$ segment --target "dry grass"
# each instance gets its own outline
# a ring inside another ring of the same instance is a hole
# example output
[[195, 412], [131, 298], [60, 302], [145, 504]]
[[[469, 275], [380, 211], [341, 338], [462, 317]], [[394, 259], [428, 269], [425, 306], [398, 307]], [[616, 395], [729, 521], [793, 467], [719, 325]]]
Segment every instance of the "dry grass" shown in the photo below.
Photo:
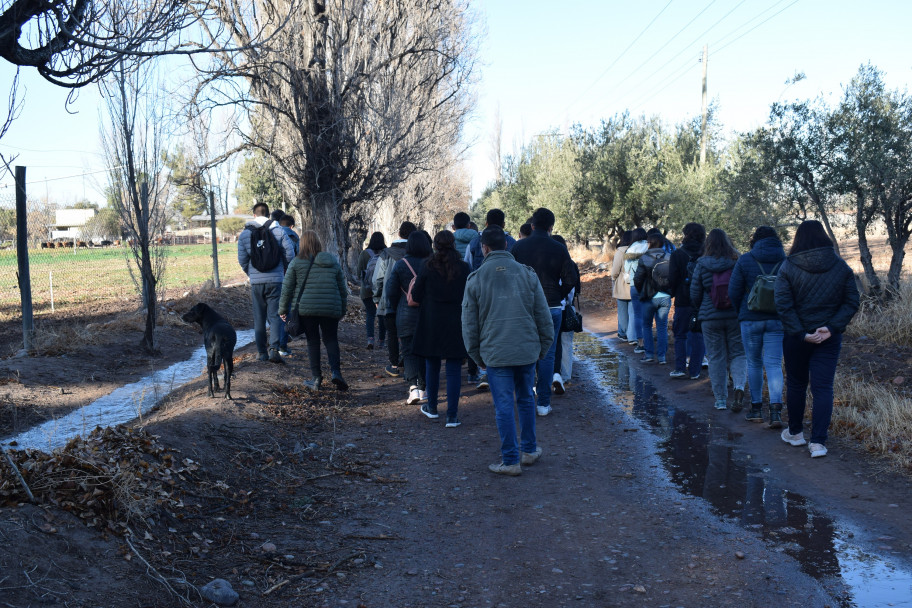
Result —
[[611, 264], [616, 249], [612, 248], [605, 252], [600, 245], [595, 245], [588, 248], [581, 245], [571, 246], [569, 250], [572, 259], [582, 268], [590, 264], [594, 266], [604, 263]]
[[832, 423], [833, 430], [839, 434], [858, 439], [866, 450], [883, 456], [896, 466], [912, 474], [912, 399], [901, 395], [887, 387], [867, 382], [857, 378], [839, 374], [834, 388], [836, 397]]
[[899, 346], [912, 346], [912, 281], [903, 281], [900, 285], [899, 293], [887, 303], [882, 304], [872, 299], [863, 299], [861, 308], [854, 318], [847, 331], [849, 335], [858, 337], [865, 336], [880, 343], [887, 343]]

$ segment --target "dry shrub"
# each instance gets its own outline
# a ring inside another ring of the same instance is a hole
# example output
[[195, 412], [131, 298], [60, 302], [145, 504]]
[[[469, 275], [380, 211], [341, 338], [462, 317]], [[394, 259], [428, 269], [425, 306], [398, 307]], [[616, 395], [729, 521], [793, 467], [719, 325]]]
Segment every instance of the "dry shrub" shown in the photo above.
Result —
[[32, 336], [32, 348], [35, 355], [42, 356], [56, 356], [70, 352], [77, 346], [100, 344], [105, 335], [92, 328], [92, 325], [68, 324], [49, 324], [37, 323], [34, 328]]
[[857, 378], [840, 374], [836, 377], [835, 390], [835, 404], [832, 424], [834, 431], [859, 440], [868, 451], [883, 456], [907, 472], [912, 473], [912, 399], [901, 395], [887, 387], [863, 381]]
[[863, 298], [861, 307], [848, 328], [847, 334], [857, 337], [864, 336], [882, 343], [887, 343], [903, 346], [912, 346], [912, 281], [903, 281], [897, 294], [887, 302], [882, 303], [872, 298]]
[[592, 246], [588, 248], [582, 245], [578, 245], [569, 247], [569, 252], [573, 260], [582, 268], [589, 265], [595, 266], [606, 263], [610, 265], [613, 260], [615, 249], [612, 247], [606, 251], [600, 246]]

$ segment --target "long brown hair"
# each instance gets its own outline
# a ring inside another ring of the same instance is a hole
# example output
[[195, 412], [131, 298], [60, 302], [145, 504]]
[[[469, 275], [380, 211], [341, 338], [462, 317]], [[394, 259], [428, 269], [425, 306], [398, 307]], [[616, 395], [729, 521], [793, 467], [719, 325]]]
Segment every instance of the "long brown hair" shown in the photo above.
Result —
[[434, 249], [434, 255], [427, 261], [427, 266], [431, 269], [436, 271], [446, 278], [448, 282], [452, 281], [455, 277], [460, 259], [458, 253], [455, 248], [455, 239], [453, 233], [447, 230], [442, 230], [436, 234], [433, 241]]
[[317, 234], [312, 230], [306, 230], [301, 233], [299, 251], [297, 257], [303, 259], [313, 259], [318, 253], [322, 251], [322, 244]]
[[716, 227], [709, 232], [702, 248], [701, 255], [709, 257], [717, 257], [737, 260], [739, 256], [738, 252], [734, 247], [730, 239], [725, 231]]

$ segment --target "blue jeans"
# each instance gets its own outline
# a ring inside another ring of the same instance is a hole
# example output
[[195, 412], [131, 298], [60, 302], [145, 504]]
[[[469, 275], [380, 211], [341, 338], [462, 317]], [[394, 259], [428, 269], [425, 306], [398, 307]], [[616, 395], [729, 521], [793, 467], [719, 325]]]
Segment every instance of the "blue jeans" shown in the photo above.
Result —
[[[456, 418], [458, 411], [458, 404], [461, 388], [461, 373], [462, 359], [446, 359], [445, 371], [446, 375], [447, 405], [447, 418]], [[428, 408], [433, 412], [437, 412], [440, 380], [441, 357], [426, 357], [425, 362], [426, 369], [425, 376], [427, 390]]]
[[[705, 347], [702, 333], [688, 331], [690, 319], [693, 307], [687, 306], [676, 306], [672, 329], [675, 340], [674, 346], [675, 350], [675, 371], [688, 373], [692, 377], [698, 375], [701, 371], [702, 360], [705, 354]], [[687, 363], [687, 357], [691, 359], [688, 367]]]
[[[254, 323], [255, 340], [259, 354], [268, 354], [268, 349], [278, 350], [280, 345], [280, 330], [284, 325], [278, 315], [279, 300], [281, 295], [282, 283], [267, 283], [263, 284], [251, 284], [251, 298]], [[266, 326], [267, 320], [272, 329], [269, 333], [267, 348], [267, 331]]]
[[784, 334], [783, 327], [780, 320], [766, 320], [764, 321], [741, 321], [741, 333], [747, 359], [748, 378], [751, 400], [754, 404], [762, 402], [762, 392], [765, 368], [767, 385], [771, 404], [782, 404], [783, 377], [782, 366], [783, 350], [782, 346]]
[[[641, 303], [642, 321], [642, 334], [644, 341], [644, 349], [647, 357], [654, 357], [661, 362], [665, 362], [668, 342], [668, 318], [671, 306], [671, 297], [654, 298]], [[657, 344], [654, 344], [652, 328], [653, 320], [656, 324]]]
[[548, 350], [544, 358], [538, 361], [537, 367], [538, 371], [538, 377], [536, 387], [538, 406], [542, 407], [546, 407], [550, 406], [551, 398], [551, 388], [554, 372], [554, 364], [557, 341], [559, 337], [562, 318], [562, 310], [559, 308], [549, 308], [554, 326], [554, 340]]
[[795, 434], [803, 432], [803, 421], [806, 405], [806, 394], [809, 383], [813, 400], [811, 434], [810, 443], [825, 444], [833, 408], [835, 372], [841, 347], [842, 335], [834, 332], [831, 338], [820, 344], [807, 343], [802, 338], [790, 335], [784, 337], [783, 346], [787, 388], [787, 408], [789, 416], [789, 433]]
[[[366, 334], [369, 339], [374, 339], [374, 330], [377, 308], [377, 307], [372, 298], [361, 299], [365, 307], [366, 319]], [[379, 340], [382, 341], [385, 339], [386, 331], [386, 326], [382, 319], [379, 321]]]
[[519, 449], [517, 445], [516, 426], [514, 411], [514, 403], [517, 411], [520, 427], [520, 446], [523, 452], [532, 453], [536, 450], [535, 423], [535, 404], [532, 392], [536, 363], [521, 366], [501, 367], [488, 366], [487, 370], [489, 385], [495, 409], [496, 422], [501, 441], [502, 463], [506, 465], [518, 464], [520, 459]]
[[632, 324], [629, 325], [627, 337], [629, 341], [637, 341], [640, 337], [642, 322], [642, 304], [639, 299], [639, 292], [632, 284], [630, 288], [631, 298], [630, 305], [632, 309]]
[[617, 315], [618, 327], [617, 334], [619, 339], [626, 340], [628, 339], [627, 335], [630, 322], [630, 311], [631, 300], [616, 300], [617, 306]]
[[702, 321], [702, 329], [709, 361], [709, 374], [711, 386], [717, 403], [726, 402], [728, 394], [728, 377], [730, 372], [734, 388], [743, 390], [747, 377], [746, 362], [739, 324], [737, 318], [731, 318], [707, 321]]

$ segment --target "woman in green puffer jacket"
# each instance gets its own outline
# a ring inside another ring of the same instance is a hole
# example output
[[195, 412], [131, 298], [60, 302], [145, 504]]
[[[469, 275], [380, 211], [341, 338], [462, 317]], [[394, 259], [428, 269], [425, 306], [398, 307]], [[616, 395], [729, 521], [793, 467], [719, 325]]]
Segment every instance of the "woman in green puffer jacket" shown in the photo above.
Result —
[[338, 325], [346, 310], [348, 292], [341, 267], [335, 256], [322, 250], [321, 242], [313, 230], [302, 232], [299, 251], [286, 271], [279, 303], [279, 315], [284, 321], [291, 305], [296, 302], [304, 334], [307, 340], [309, 361], [313, 378], [303, 383], [312, 390], [319, 390], [322, 382], [322, 374], [320, 366], [320, 340], [322, 335], [331, 369], [331, 381], [340, 390], [347, 390], [348, 386], [341, 374], [341, 361], [338, 337]]

